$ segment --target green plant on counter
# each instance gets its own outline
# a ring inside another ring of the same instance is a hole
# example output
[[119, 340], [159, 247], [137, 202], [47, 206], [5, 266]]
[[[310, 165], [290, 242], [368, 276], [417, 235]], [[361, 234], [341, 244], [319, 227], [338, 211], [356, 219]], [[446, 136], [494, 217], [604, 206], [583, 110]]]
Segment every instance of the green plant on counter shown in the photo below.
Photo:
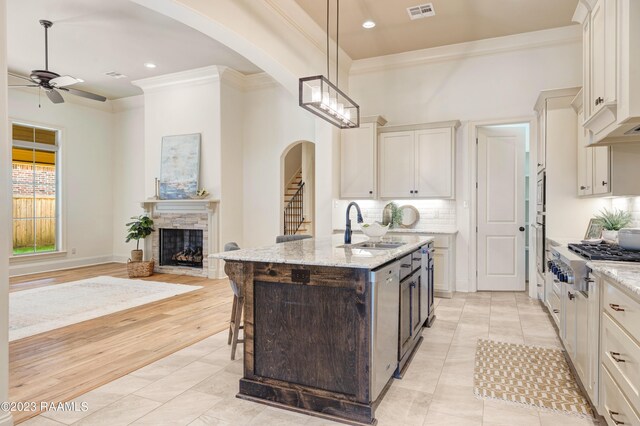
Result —
[[400, 226], [402, 222], [403, 214], [403, 212], [396, 203], [392, 202], [391, 205], [391, 226], [393, 227]]
[[601, 210], [600, 214], [596, 215], [595, 218], [596, 222], [602, 226], [604, 230], [618, 231], [627, 226], [631, 222], [632, 218], [631, 213], [626, 211], [618, 210], [613, 210], [611, 211], [605, 208]]

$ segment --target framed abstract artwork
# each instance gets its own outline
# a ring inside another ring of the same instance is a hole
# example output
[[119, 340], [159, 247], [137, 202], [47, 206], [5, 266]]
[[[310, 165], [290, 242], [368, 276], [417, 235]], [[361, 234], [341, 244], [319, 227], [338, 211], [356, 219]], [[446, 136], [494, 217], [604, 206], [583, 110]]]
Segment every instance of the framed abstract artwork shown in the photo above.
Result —
[[201, 134], [197, 134], [166, 136], [162, 138], [161, 157], [159, 199], [187, 199], [193, 197], [197, 193], [199, 182]]

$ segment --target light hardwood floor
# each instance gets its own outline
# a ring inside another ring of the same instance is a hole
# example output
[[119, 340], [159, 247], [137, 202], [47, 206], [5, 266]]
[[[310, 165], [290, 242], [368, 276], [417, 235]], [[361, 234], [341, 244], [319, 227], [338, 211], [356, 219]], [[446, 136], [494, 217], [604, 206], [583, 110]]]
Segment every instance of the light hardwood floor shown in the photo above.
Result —
[[[9, 393], [11, 401], [47, 401], [52, 402], [67, 401], [130, 373], [219, 332], [228, 327], [232, 299], [233, 295], [227, 280], [212, 280], [195, 277], [167, 274], [157, 274], [145, 280], [203, 286], [203, 288], [184, 294], [11, 342], [9, 346]], [[17, 277], [10, 279], [10, 293], [38, 287], [54, 285], [103, 275], [127, 278], [126, 265], [114, 263], [104, 265]], [[39, 413], [15, 412], [14, 419], [19, 423]]]

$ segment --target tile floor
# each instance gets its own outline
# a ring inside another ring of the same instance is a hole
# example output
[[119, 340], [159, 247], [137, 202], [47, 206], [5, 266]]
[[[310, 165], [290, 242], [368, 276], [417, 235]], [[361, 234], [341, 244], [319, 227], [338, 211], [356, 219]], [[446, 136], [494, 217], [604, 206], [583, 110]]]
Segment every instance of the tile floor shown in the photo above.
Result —
[[[550, 321], [540, 305], [522, 293], [461, 293], [450, 299], [437, 299], [436, 320], [433, 327], [425, 330], [423, 342], [403, 380], [395, 380], [377, 411], [379, 425], [472, 425], [565, 426], [598, 424], [590, 420], [492, 401], [477, 400], [473, 393], [473, 377], [476, 339], [483, 338], [537, 345], [561, 346]], [[242, 369], [242, 359], [230, 362], [225, 333], [220, 333], [82, 396], [76, 401], [89, 403], [89, 411], [82, 413], [45, 413], [22, 424], [26, 426], [97, 425], [191, 425], [322, 425], [337, 424], [321, 419], [264, 406], [235, 398]]]

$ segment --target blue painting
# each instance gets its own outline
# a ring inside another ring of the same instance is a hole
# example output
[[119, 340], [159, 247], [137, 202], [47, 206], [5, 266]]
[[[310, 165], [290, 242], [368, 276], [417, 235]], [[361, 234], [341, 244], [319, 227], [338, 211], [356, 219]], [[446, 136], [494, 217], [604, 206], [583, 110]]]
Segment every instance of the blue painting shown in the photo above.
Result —
[[166, 136], [162, 138], [159, 199], [186, 199], [194, 197], [198, 189], [199, 179], [201, 134], [190, 134], [186, 135]]

